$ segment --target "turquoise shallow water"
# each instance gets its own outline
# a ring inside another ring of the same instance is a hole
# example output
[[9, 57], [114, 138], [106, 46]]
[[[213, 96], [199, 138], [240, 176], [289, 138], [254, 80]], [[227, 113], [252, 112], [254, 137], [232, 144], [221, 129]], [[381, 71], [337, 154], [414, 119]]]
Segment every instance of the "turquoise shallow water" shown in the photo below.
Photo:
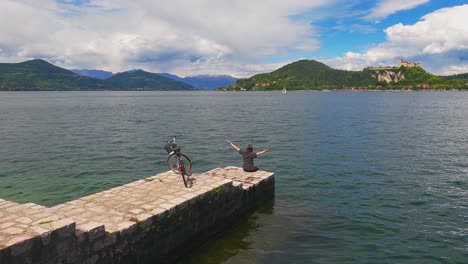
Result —
[[185, 263], [468, 263], [468, 92], [426, 92], [422, 93], [350, 92], [245, 93], [187, 92], [0, 92], [0, 197], [20, 202], [33, 202], [50, 206], [152, 175], [166, 170], [164, 144], [169, 135], [180, 134], [179, 143], [194, 162], [194, 171], [201, 172], [223, 165], [241, 165], [240, 157], [226, 143], [226, 138], [243, 147], [251, 142], [257, 150], [269, 147], [272, 151], [256, 160], [256, 164], [263, 169], [276, 172], [276, 199], [243, 219], [230, 230], [181, 261]]

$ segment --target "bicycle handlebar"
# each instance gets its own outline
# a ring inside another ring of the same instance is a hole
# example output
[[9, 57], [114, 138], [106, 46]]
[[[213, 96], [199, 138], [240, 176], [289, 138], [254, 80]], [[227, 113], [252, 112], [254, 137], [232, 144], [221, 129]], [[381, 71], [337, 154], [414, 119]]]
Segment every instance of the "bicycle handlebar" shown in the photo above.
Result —
[[168, 140], [168, 143], [176, 143], [176, 138], [182, 136], [180, 135], [172, 135], [174, 136], [170, 136]]

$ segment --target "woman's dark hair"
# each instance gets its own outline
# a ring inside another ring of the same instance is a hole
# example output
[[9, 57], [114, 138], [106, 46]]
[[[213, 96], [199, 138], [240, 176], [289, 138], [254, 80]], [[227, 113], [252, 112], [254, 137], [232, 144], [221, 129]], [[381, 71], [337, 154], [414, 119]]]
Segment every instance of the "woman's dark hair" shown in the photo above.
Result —
[[247, 153], [252, 152], [253, 152], [253, 146], [250, 144], [249, 144], [246, 149], [246, 151]]

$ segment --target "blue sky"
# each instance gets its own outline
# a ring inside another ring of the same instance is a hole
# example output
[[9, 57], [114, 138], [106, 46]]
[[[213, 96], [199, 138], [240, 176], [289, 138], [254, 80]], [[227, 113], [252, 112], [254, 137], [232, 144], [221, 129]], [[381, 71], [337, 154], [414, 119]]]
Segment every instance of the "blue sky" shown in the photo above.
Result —
[[[319, 39], [323, 47], [317, 54], [312, 54], [312, 56], [324, 57], [339, 56], [348, 51], [360, 52], [364, 52], [371, 46], [380, 43], [385, 42], [386, 36], [384, 29], [396, 24], [401, 23], [407, 25], [412, 25], [419, 21], [421, 17], [442, 8], [447, 7], [466, 4], [468, 1], [454, 0], [456, 1], [447, 1], [439, 0], [437, 1], [428, 1], [408, 10], [402, 10], [376, 20], [370, 20], [366, 19], [361, 15], [357, 15], [349, 17], [329, 17], [315, 23], [321, 27]], [[363, 12], [366, 15], [375, 5], [376, 1], [355, 1], [359, 3], [349, 9], [357, 13]], [[334, 10], [340, 8], [336, 7]]]
[[379, 0], [375, 1], [317, 0], [217, 0], [57, 0], [1, 0], [0, 5], [0, 62], [17, 62], [35, 58], [42, 58], [62, 67], [100, 69], [116, 72], [138, 68], [154, 72], [168, 72], [182, 76], [202, 74], [228, 74], [238, 77], [248, 77], [258, 73], [271, 71], [299, 59], [315, 59], [335, 68], [350, 70], [360, 70], [365, 67], [375, 65], [395, 65], [398, 58], [420, 62], [425, 69], [436, 74], [445, 75], [468, 72], [468, 5], [468, 1], [454, 0]]

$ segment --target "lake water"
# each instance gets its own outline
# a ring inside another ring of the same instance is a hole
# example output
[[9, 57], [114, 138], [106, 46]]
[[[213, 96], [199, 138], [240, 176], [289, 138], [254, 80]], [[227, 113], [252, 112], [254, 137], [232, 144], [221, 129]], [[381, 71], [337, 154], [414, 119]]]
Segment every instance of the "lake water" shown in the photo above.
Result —
[[166, 171], [164, 145], [169, 135], [182, 135], [178, 140], [184, 153], [192, 158], [194, 172], [201, 172], [224, 165], [241, 165], [240, 156], [225, 143], [228, 138], [242, 148], [251, 143], [257, 151], [267, 147], [272, 150], [255, 161], [261, 169], [276, 172], [276, 196], [274, 200], [242, 219], [233, 228], [184, 259], [182, 263], [468, 263], [468, 92], [298, 92], [294, 93], [154, 92], [1, 92], [0, 100], [0, 198], [21, 202], [32, 202], [50, 206]]

